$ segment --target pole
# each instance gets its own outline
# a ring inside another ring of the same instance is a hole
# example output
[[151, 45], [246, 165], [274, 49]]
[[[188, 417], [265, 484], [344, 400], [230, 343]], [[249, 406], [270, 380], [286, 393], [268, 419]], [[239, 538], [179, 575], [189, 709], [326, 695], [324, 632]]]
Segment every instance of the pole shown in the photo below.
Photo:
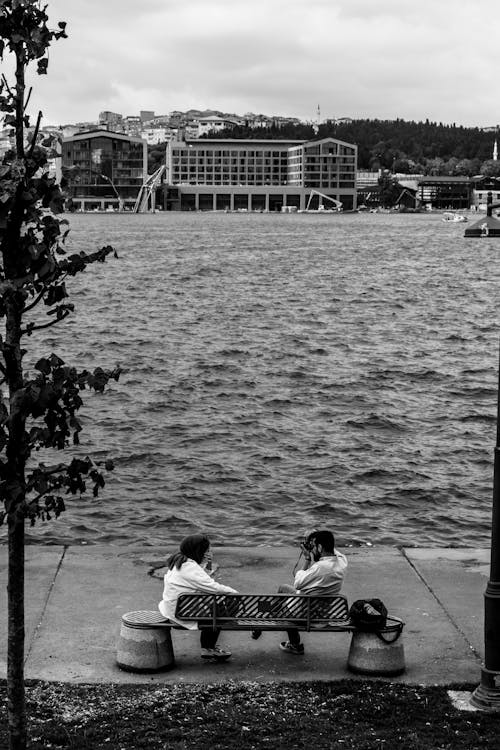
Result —
[[499, 373], [497, 403], [497, 421], [496, 444], [494, 456], [493, 498], [491, 544], [490, 577], [485, 591], [484, 622], [485, 652], [484, 666], [481, 671], [481, 683], [472, 694], [470, 704], [477, 708], [489, 711], [500, 711], [500, 351], [499, 353]]

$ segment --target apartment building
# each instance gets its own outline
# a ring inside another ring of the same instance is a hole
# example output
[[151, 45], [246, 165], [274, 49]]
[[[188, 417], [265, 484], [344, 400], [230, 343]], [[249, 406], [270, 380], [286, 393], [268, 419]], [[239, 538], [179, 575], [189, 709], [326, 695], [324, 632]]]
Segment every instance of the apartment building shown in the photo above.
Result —
[[197, 139], [169, 142], [166, 151], [167, 208], [186, 210], [254, 210], [273, 211], [288, 207], [304, 209], [313, 195], [312, 207], [318, 207], [319, 198], [315, 191], [341, 202], [345, 210], [356, 209], [357, 146], [331, 138], [314, 141], [251, 140], [227, 139]]
[[66, 190], [75, 207], [82, 210], [130, 210], [134, 205], [140, 189], [147, 176], [147, 144], [143, 139], [105, 130], [94, 130], [76, 134], [62, 140], [62, 173], [68, 182]]

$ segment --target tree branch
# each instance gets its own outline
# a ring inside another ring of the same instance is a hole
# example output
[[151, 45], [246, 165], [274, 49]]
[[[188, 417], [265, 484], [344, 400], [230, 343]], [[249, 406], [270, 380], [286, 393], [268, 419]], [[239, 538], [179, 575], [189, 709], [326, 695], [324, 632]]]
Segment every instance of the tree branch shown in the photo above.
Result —
[[32, 309], [41, 301], [48, 288], [47, 286], [43, 286], [45, 287], [43, 289], [35, 300], [27, 306], [24, 307], [24, 312], [30, 311]]
[[[42, 112], [39, 110], [36, 123], [29, 151], [27, 156], [29, 159], [32, 155], [36, 144], [36, 139], [38, 135], [39, 130], [42, 117]], [[29, 94], [28, 97], [29, 100]]]
[[21, 336], [26, 334], [30, 335], [35, 331], [45, 329], [53, 326], [65, 319], [71, 313], [68, 311], [64, 311], [61, 315], [61, 317], [57, 318], [46, 324], [38, 325], [34, 326], [30, 328], [21, 329]]
[[26, 100], [24, 104], [24, 111], [25, 113], [32, 93], [32, 87], [30, 87]]

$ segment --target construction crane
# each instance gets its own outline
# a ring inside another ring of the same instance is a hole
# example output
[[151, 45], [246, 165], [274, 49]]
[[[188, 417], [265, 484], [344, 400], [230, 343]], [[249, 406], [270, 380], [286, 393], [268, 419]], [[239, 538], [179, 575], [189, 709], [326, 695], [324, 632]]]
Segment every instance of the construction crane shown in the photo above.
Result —
[[141, 213], [155, 210], [155, 202], [156, 190], [161, 181], [161, 178], [165, 169], [165, 165], [162, 165], [153, 173], [147, 177], [140, 189], [133, 209], [134, 213]]
[[[342, 211], [342, 202], [335, 199], [316, 190], [311, 190], [307, 204], [305, 210], [299, 211], [301, 213], [307, 212], [310, 213], [318, 213], [324, 211]], [[320, 200], [318, 207], [318, 209], [310, 209], [311, 202], [314, 196], [318, 196]], [[334, 204], [335, 209], [326, 209], [323, 203], [324, 198]]]

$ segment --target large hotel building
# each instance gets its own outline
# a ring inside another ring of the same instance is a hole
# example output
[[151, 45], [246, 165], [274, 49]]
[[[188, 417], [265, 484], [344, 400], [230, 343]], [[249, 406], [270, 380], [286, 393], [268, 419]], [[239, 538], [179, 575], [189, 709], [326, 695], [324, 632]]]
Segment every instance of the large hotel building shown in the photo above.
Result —
[[[325, 196], [341, 203], [344, 210], [356, 209], [357, 146], [331, 138], [312, 141], [201, 139], [171, 141], [167, 144], [165, 170], [163, 177], [163, 208], [173, 210], [226, 210], [273, 211], [317, 208], [321, 203], [327, 208], [333, 206], [321, 196]], [[77, 134], [62, 141], [62, 171], [68, 182], [67, 191], [77, 210], [137, 210], [137, 199], [147, 180], [147, 143], [141, 139], [103, 130], [95, 130]]]
[[304, 210], [312, 197], [309, 208], [317, 208], [321, 198], [318, 192], [342, 203], [343, 210], [356, 209], [357, 146], [330, 138], [316, 141], [247, 140], [231, 139], [198, 139], [169, 142], [167, 146], [165, 180], [167, 191], [166, 207], [175, 210], [220, 210], [275, 211], [292, 207]]

